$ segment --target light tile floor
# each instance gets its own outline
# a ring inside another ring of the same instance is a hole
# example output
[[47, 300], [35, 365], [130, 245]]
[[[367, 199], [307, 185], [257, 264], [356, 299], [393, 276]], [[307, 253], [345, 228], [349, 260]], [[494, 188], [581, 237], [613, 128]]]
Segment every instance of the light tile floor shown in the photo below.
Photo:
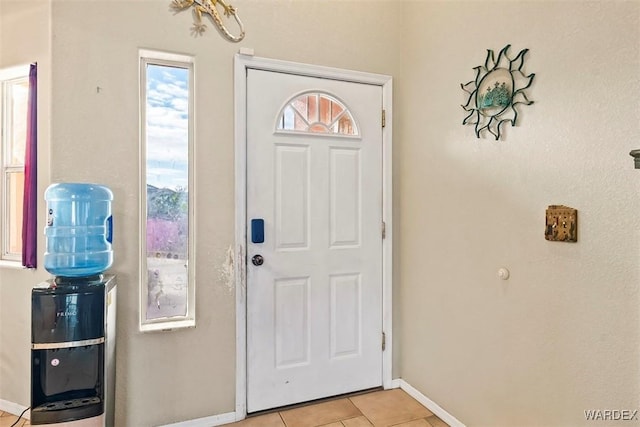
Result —
[[[0, 411], [0, 427], [9, 427], [13, 425], [18, 419], [18, 417], [12, 414], [6, 412]], [[27, 421], [23, 417], [16, 425], [16, 427], [31, 426], [28, 419]]]
[[261, 415], [250, 417], [244, 420], [229, 425], [235, 427], [378, 427], [448, 427], [448, 425], [403, 391], [398, 389], [383, 391], [377, 391], [345, 398], [342, 398]]
[[[250, 417], [242, 421], [228, 425], [235, 427], [382, 427], [448, 427], [448, 425], [403, 391], [398, 389], [383, 391], [378, 391], [323, 402]], [[14, 415], [0, 411], [0, 427], [10, 427], [19, 418]], [[15, 426], [22, 427], [31, 425], [28, 420], [22, 419]]]

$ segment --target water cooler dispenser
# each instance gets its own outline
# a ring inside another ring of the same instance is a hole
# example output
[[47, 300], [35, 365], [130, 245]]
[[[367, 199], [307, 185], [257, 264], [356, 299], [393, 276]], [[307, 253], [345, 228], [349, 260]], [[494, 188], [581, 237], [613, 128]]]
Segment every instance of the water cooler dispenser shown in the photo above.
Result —
[[31, 425], [52, 424], [68, 426], [114, 426], [116, 310], [116, 277], [103, 272], [112, 265], [113, 258], [111, 246], [112, 233], [111, 210], [112, 193], [107, 188], [93, 184], [53, 184], [45, 193], [47, 212], [45, 267], [54, 277], [32, 288], [32, 310], [31, 323], [32, 339], [31, 362]]
[[[68, 425], [113, 426], [115, 384], [115, 345], [116, 281], [113, 275], [98, 276], [72, 279], [58, 277], [32, 289], [32, 336], [31, 369], [32, 382], [31, 393], [31, 425], [76, 422]], [[82, 423], [77, 420], [87, 421]]]

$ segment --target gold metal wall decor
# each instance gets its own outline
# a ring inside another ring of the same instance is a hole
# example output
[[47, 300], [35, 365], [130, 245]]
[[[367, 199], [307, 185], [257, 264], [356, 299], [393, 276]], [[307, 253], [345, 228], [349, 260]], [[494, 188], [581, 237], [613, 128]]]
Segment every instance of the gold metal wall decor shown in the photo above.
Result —
[[[225, 38], [232, 42], [239, 42], [244, 38], [245, 34], [244, 27], [237, 13], [237, 9], [232, 6], [227, 4], [222, 0], [173, 0], [171, 4], [171, 9], [177, 13], [193, 6], [194, 22], [190, 32], [195, 36], [199, 36], [203, 34], [206, 29], [206, 25], [202, 21], [202, 15], [209, 15]], [[234, 18], [238, 26], [240, 31], [239, 35], [235, 36], [226, 28], [216, 7], [219, 3], [224, 11], [224, 16]]]
[[483, 131], [487, 131], [498, 140], [501, 135], [501, 127], [503, 123], [508, 122], [515, 126], [518, 113], [516, 106], [521, 104], [528, 105], [534, 104], [528, 98], [525, 92], [532, 84], [535, 74], [525, 74], [522, 70], [527, 49], [521, 50], [514, 59], [511, 59], [508, 52], [510, 45], [506, 45], [499, 53], [496, 59], [493, 50], [489, 50], [484, 64], [473, 68], [476, 74], [475, 79], [461, 85], [462, 89], [468, 94], [467, 103], [461, 107], [469, 114], [463, 119], [463, 124], [475, 124], [475, 132], [478, 139]]

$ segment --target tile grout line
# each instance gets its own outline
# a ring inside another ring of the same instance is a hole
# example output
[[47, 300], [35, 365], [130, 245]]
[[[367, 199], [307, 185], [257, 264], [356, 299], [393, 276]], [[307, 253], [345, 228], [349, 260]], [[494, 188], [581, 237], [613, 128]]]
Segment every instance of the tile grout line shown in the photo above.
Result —
[[285, 421], [281, 411], [278, 411], [277, 413], [281, 420], [283, 425], [286, 427], [287, 427], [286, 421]]

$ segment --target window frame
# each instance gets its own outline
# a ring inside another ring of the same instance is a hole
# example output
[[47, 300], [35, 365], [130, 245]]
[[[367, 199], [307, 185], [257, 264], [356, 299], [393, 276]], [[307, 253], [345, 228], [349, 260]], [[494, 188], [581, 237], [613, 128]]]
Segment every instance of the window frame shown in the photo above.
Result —
[[[195, 60], [194, 56], [146, 49], [139, 49], [139, 122], [140, 136], [139, 140], [140, 176], [140, 186], [139, 190], [140, 200], [139, 220], [140, 230], [140, 246], [139, 265], [140, 271], [139, 328], [141, 332], [164, 331], [195, 327], [196, 321], [196, 279], [195, 272], [196, 268], [195, 245], [195, 157]], [[147, 93], [147, 65], [154, 65], [176, 67], [188, 70], [189, 74], [188, 91], [189, 89], [188, 110], [189, 114], [188, 123], [188, 215], [187, 278], [187, 308], [185, 316], [168, 317], [153, 319], [146, 319], [148, 278], [147, 261], [147, 158], [146, 154], [147, 144], [146, 115]]]
[[[10, 252], [10, 211], [13, 205], [9, 199], [9, 174], [24, 172], [25, 165], [24, 158], [21, 164], [9, 164], [5, 161], [9, 156], [9, 139], [12, 133], [13, 125], [10, 102], [7, 89], [8, 85], [23, 81], [29, 84], [29, 63], [8, 68], [0, 69], [0, 152], [0, 166], [1, 170], [0, 187], [1, 200], [0, 205], [0, 266], [21, 268], [22, 250], [17, 253]], [[19, 218], [19, 225], [22, 230], [22, 218]], [[28, 102], [24, 112], [26, 121]], [[26, 150], [26, 139], [23, 143]], [[23, 244], [20, 240], [20, 250]], [[21, 199], [18, 203], [23, 203]]]

